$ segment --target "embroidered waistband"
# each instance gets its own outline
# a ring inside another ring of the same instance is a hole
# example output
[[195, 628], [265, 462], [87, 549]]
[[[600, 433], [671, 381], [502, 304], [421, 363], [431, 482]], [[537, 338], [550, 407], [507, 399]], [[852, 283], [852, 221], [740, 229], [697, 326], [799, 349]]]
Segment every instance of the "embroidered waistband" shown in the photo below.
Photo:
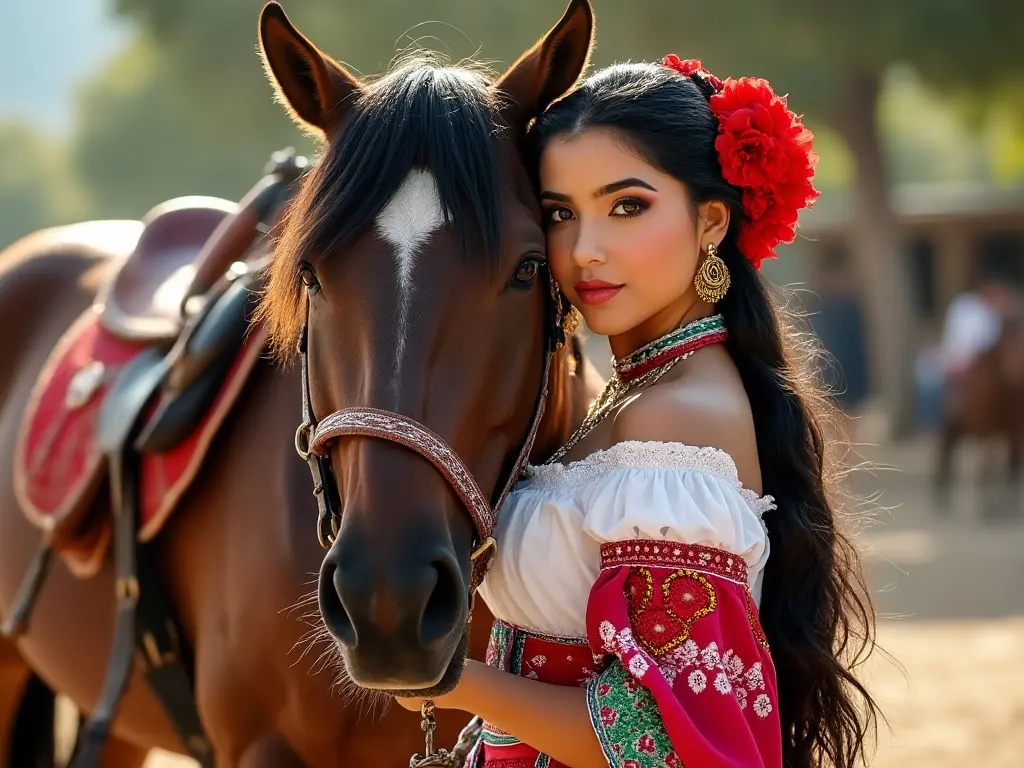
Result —
[[717, 548], [659, 540], [636, 539], [627, 541], [609, 542], [602, 544], [600, 549], [602, 570], [619, 567], [661, 567], [685, 569], [722, 577], [743, 584], [747, 584], [747, 565], [741, 557]]

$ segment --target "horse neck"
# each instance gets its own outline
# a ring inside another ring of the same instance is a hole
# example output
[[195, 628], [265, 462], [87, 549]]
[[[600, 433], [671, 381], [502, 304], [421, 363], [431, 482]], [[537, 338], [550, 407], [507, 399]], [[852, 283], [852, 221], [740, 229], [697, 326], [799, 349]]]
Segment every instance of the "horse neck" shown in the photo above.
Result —
[[[570, 341], [555, 353], [548, 384], [548, 398], [546, 408], [530, 458], [531, 464], [545, 460], [564, 444], [583, 420], [600, 377], [586, 359], [581, 342], [575, 337], [570, 337]], [[575, 356], [580, 362], [573, 370], [571, 358]]]

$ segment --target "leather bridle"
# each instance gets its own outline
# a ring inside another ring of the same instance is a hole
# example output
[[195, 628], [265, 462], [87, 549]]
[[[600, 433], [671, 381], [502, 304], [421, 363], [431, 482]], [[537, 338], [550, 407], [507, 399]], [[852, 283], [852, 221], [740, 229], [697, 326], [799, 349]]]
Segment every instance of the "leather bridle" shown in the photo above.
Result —
[[306, 323], [301, 329], [298, 348], [301, 360], [303, 422], [295, 433], [295, 447], [300, 457], [308, 462], [319, 510], [317, 534], [324, 549], [330, 548], [340, 522], [340, 497], [330, 460], [331, 445], [337, 439], [348, 436], [370, 437], [393, 442], [415, 452], [431, 463], [446, 480], [471, 516], [476, 533], [471, 559], [472, 572], [469, 590], [471, 598], [491, 564], [496, 551], [494, 533], [500, 508], [517, 481], [530, 456], [544, 413], [549, 390], [549, 380], [554, 356], [565, 340], [563, 325], [566, 303], [549, 270], [545, 269], [548, 276], [549, 292], [546, 303], [546, 330], [542, 379], [530, 427], [513, 468], [494, 504], [490, 504], [466, 464], [445, 441], [429, 428], [402, 414], [370, 407], [348, 407], [335, 412], [317, 422], [312, 409], [308, 370], [308, 301]]

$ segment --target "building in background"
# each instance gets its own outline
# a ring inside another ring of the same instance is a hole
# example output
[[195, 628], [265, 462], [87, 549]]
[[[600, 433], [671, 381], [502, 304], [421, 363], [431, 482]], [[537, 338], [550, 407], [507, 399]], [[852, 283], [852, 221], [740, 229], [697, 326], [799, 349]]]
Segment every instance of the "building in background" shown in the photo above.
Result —
[[[1024, 188], [1004, 190], [985, 184], [905, 184], [894, 189], [893, 204], [905, 235], [905, 249], [911, 292], [906, 298], [913, 306], [913, 328], [894, 328], [891, 332], [908, 334], [918, 354], [915, 359], [885, 361], [886, 365], [913, 367], [917, 388], [918, 424], [926, 428], [934, 423], [937, 407], [935, 385], [938, 374], [935, 350], [941, 335], [944, 312], [954, 297], [970, 289], [980, 273], [996, 274], [1011, 284], [1024, 285]], [[825, 195], [802, 219], [798, 241], [780, 251], [780, 260], [766, 264], [765, 274], [777, 284], [803, 287], [797, 294], [803, 309], [811, 313], [810, 322], [832, 359], [823, 374], [843, 406], [854, 411], [871, 406], [868, 339], [863, 327], [861, 281], [850, 253], [848, 201], [841, 192]]]

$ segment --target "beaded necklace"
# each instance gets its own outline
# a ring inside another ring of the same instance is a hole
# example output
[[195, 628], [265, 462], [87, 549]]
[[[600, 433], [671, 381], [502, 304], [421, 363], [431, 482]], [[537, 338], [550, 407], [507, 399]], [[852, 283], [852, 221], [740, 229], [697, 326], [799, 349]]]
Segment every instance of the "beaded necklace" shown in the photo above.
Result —
[[600, 423], [609, 414], [635, 392], [655, 383], [678, 363], [692, 355], [697, 349], [726, 341], [727, 333], [722, 315], [715, 315], [693, 321], [664, 335], [620, 359], [613, 359], [614, 373], [609, 379], [601, 393], [591, 406], [582, 424], [546, 463], [553, 463], [559, 461]]

